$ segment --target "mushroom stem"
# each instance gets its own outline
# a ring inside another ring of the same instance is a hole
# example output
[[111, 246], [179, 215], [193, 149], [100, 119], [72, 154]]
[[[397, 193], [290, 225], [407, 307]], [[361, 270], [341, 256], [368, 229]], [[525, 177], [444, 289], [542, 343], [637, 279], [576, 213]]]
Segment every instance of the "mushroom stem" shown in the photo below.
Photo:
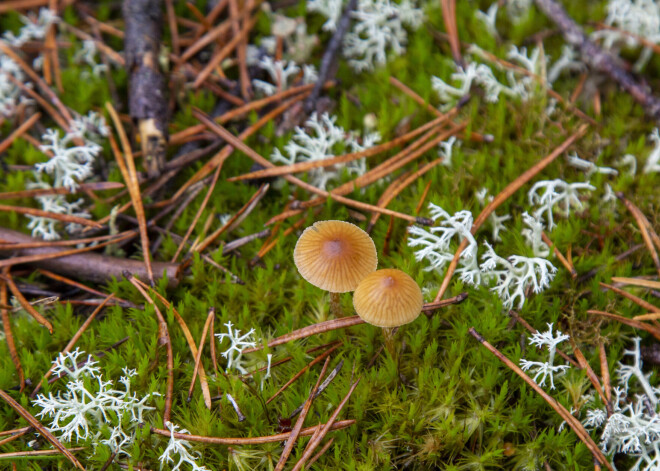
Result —
[[395, 363], [398, 363], [397, 352], [395, 342], [395, 337], [397, 330], [398, 332], [398, 327], [383, 327], [383, 334], [385, 342], [385, 347], [386, 347]]
[[344, 314], [341, 305], [340, 297], [340, 293], [332, 292], [330, 294], [330, 311], [334, 318], [338, 319], [344, 317]]

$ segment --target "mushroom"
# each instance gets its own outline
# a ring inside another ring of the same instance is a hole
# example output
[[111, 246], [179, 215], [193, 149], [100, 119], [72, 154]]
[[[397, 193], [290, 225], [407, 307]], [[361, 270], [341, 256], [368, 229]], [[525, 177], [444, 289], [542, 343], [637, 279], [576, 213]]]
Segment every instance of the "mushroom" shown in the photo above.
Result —
[[304, 231], [297, 242], [294, 252], [294, 262], [302, 277], [307, 281], [317, 287], [330, 292], [331, 306], [331, 312], [337, 317], [341, 316], [339, 293], [354, 291], [365, 276], [375, 271], [377, 267], [377, 252], [373, 241], [367, 233], [356, 225], [347, 222], [335, 220], [318, 221]]
[[420, 315], [423, 305], [423, 297], [420, 287], [409, 275], [400, 270], [394, 269], [381, 269], [370, 274], [362, 280], [354, 293], [353, 302], [355, 310], [360, 317], [366, 322], [376, 326], [382, 327], [386, 346], [393, 358], [396, 358], [393, 340], [398, 327], [413, 321]]

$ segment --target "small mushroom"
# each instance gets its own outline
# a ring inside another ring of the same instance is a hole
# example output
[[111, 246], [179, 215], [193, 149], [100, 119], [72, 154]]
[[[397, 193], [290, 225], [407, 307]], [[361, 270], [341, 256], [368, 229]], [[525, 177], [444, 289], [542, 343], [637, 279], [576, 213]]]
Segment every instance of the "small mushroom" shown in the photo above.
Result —
[[339, 293], [347, 292], [355, 290], [362, 279], [377, 269], [377, 253], [373, 240], [365, 231], [353, 224], [344, 221], [330, 220], [316, 222], [305, 230], [300, 237], [294, 250], [294, 262], [302, 277], [311, 284], [331, 293], [331, 311], [339, 318], [340, 312]]
[[398, 327], [413, 321], [420, 315], [423, 305], [423, 297], [420, 287], [412, 278], [401, 270], [393, 269], [383, 269], [374, 272], [365, 277], [354, 292], [353, 301], [355, 311], [366, 322], [383, 328], [386, 346], [394, 359], [396, 358], [393, 340], [396, 331]]

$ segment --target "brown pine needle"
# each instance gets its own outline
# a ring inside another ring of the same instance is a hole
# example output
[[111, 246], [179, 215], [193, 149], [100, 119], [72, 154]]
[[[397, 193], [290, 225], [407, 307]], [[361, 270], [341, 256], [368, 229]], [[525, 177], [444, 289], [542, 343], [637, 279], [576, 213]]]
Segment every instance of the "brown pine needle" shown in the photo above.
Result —
[[543, 242], [547, 245], [552, 248], [555, 255], [569, 272], [573, 279], [577, 278], [578, 274], [571, 262], [564, 256], [554, 244], [544, 231], [541, 234]]
[[349, 390], [330, 417], [325, 425], [321, 428], [317, 432], [308, 443], [300, 459], [292, 469], [292, 471], [299, 471], [311, 457], [314, 451], [325, 437], [335, 422], [339, 414], [348, 401], [357, 386], [360, 383], [361, 377], [352, 384]]
[[[415, 171], [407, 175], [403, 178], [399, 178], [393, 181], [383, 193], [377, 204], [380, 207], [385, 207], [405, 189], [421, 176], [435, 167], [442, 162], [443, 158], [438, 158], [421, 166]], [[380, 216], [380, 213], [374, 213], [371, 218], [368, 225], [369, 229], [373, 228]]]
[[[45, 450], [25, 451], [2, 453], [0, 455], [0, 461], [7, 460], [14, 460], [35, 457], [47, 457], [59, 455], [64, 452], [56, 448], [56, 450]], [[86, 447], [75, 447], [73, 448], [62, 448], [69, 454], [73, 457], [72, 452], [86, 450]], [[83, 470], [86, 468], [78, 468]]]
[[[330, 331], [349, 327], [365, 323], [359, 316], [353, 316], [336, 319], [333, 319], [307, 326], [271, 340], [266, 344], [269, 348], [300, 339]], [[445, 306], [461, 302], [468, 297], [463, 293], [455, 297], [437, 302], [425, 304], [422, 308], [422, 311], [432, 311]], [[259, 346], [243, 349], [242, 354], [250, 353], [262, 350], [264, 346]]]
[[329, 440], [326, 443], [312, 458], [310, 458], [305, 467], [305, 469], [310, 469], [313, 464], [328, 450], [333, 443], [334, 441], [334, 437]]
[[587, 361], [584, 355], [575, 342], [572, 335], [569, 339], [575, 356], [579, 364], [581, 369], [585, 371], [589, 379], [604, 403], [607, 404], [608, 401], [605, 395], [602, 387], [597, 376]]
[[[228, 57], [235, 48], [243, 41], [247, 38], [247, 36], [256, 22], [257, 18], [256, 16], [247, 21], [239, 33], [233, 36], [216, 55], [211, 58], [208, 63], [199, 73], [193, 83], [193, 88], [199, 88], [209, 76], [213, 70], [221, 64], [224, 59]], [[255, 3], [259, 4], [262, 2], [258, 1]]]
[[660, 290], [660, 281], [647, 280], [640, 278], [618, 277], [612, 277], [611, 280], [616, 283], [620, 283], [624, 285], [628, 285], [647, 288], [651, 289]]
[[[252, 111], [257, 111], [271, 104], [296, 95], [303, 95], [292, 98], [291, 103], [299, 101], [308, 96], [315, 84], [309, 84], [297, 87], [293, 87], [289, 89], [261, 99], [252, 101], [238, 108], [233, 109], [215, 118], [214, 121], [220, 124], [223, 124], [248, 113]], [[202, 124], [197, 124], [171, 135], [170, 140], [170, 144], [181, 144], [185, 138], [198, 134], [205, 130], [206, 126]], [[329, 81], [325, 86], [330, 87], [335, 84]]]
[[656, 311], [654, 312], [653, 312], [641, 315], [634, 316], [633, 319], [637, 321], [645, 321], [649, 320], [654, 321], [660, 319], [660, 312]]
[[[588, 128], [588, 124], [582, 124], [575, 133], [568, 138], [548, 155], [542, 159], [518, 177], [506, 187], [489, 203], [485, 207], [475, 220], [472, 227], [471, 232], [474, 236], [478, 230], [486, 221], [491, 214], [513, 194], [533, 178], [571, 146], [571, 145], [585, 134]], [[467, 239], [464, 239], [460, 244], [452, 260], [449, 265], [441, 286], [434, 300], [439, 301], [446, 291], [457, 266], [459, 257], [468, 245]]]
[[599, 341], [599, 356], [601, 371], [602, 383], [604, 388], [604, 392], [607, 399], [606, 403], [608, 407], [608, 411], [611, 406], [611, 394], [612, 390], [609, 369], [605, 347], [605, 346], [601, 338]]
[[[337, 319], [333, 319], [305, 327], [276, 338], [268, 342], [267, 346], [272, 347], [293, 341], [333, 330], [350, 327], [364, 323], [364, 321], [358, 316], [353, 316]], [[241, 352], [245, 354], [263, 350], [263, 346], [258, 346], [245, 349]]]
[[325, 359], [340, 347], [343, 345], [341, 344], [337, 344], [316, 357], [299, 371], [290, 379], [272, 396], [267, 400], [266, 399], [266, 404], [268, 404], [276, 398], [298, 379], [307, 371], [315, 365]]
[[[49, 99], [51, 103], [53, 103], [63, 118], [68, 122], [72, 121], [72, 115], [64, 105], [59, 98], [32, 68], [28, 65], [14, 52], [12, 48], [7, 45], [4, 40], [0, 40], [0, 50], [14, 61], [39, 88]], [[67, 125], [64, 130], [70, 130]]]
[[[21, 91], [37, 102], [60, 127], [68, 132], [70, 129], [68, 122], [64, 117], [39, 94], [34, 90], [15, 78], [13, 75], [9, 74], [4, 76], [11, 81], [15, 85], [21, 89]], [[25, 134], [23, 137], [30, 142], [30, 135]], [[34, 145], [38, 148], [39, 146], [38, 141]]]
[[[197, 347], [190, 331], [184, 319], [181, 315], [171, 303], [159, 293], [143, 282], [141, 282], [138, 278], [134, 278], [137, 283], [141, 285], [144, 289], [149, 291], [150, 294], [154, 296], [164, 305], [166, 309], [170, 309], [175, 319], [179, 325], [185, 337], [191, 352], [193, 358], [197, 358]], [[200, 383], [205, 403], [211, 400], [210, 390], [208, 386], [207, 377], [203, 366], [200, 362], [199, 369], [199, 375]], [[212, 336], [211, 341], [214, 340]]]
[[25, 387], [25, 379], [23, 370], [18, 353], [17, 352], [11, 327], [8, 305], [7, 286], [3, 280], [0, 280], [0, 302], [3, 306], [0, 309], [0, 318], [2, 322], [5, 338], [10, 355], [16, 369], [19, 380], [20, 392], [22, 393]]
[[253, 210], [269, 189], [269, 184], [263, 184], [253, 195], [247, 203], [221, 227], [212, 233], [197, 246], [194, 249], [195, 252], [201, 252], [205, 250], [223, 233], [226, 231], [230, 231], [243, 221], [246, 216]]
[[50, 0], [4, 0], [0, 5], [0, 13], [5, 13], [16, 10], [25, 10], [37, 7], [40, 7], [48, 4]]
[[171, 261], [174, 263], [177, 259], [182, 250], [189, 238], [192, 232], [196, 226], [209, 200], [212, 193], [215, 188], [222, 166], [223, 162], [219, 162], [221, 163], [217, 166], [210, 185], [202, 203], [197, 212], [192, 222], [187, 230], [174, 255]]
[[429, 112], [438, 117], [442, 117], [446, 115], [438, 109], [431, 105], [426, 101], [418, 94], [405, 84], [394, 77], [390, 75], [389, 80], [390, 84], [397, 88], [409, 97], [418, 104], [423, 107]]
[[[65, 347], [60, 354], [61, 355], [69, 353], [83, 334], [91, 324], [97, 315], [114, 296], [114, 294], [109, 294], [103, 301], [90, 315], [81, 326]], [[52, 373], [55, 367], [54, 363], [44, 375], [30, 395], [31, 398], [34, 398], [43, 385], [44, 380], [48, 380]]]
[[4, 439], [0, 440], [0, 446], [4, 445], [13, 441], [30, 432], [32, 429], [31, 427], [27, 427], [27, 429], [23, 431], [19, 432], [17, 432], [14, 434]]
[[147, 273], [150, 283], [154, 284], [154, 279], [151, 260], [150, 249], [150, 245], [148, 236], [146, 218], [144, 211], [137, 173], [130, 145], [124, 129], [117, 112], [111, 103], [107, 102], [106, 107], [115, 125], [124, 153], [123, 158], [112, 138], [110, 140], [112, 149], [125, 181], [131, 197], [132, 203], [139, 225], [141, 244]]
[[4, 391], [0, 389], [0, 397], [33, 427], [42, 436], [58, 450], [57, 452], [63, 454], [75, 467], [84, 471], [85, 469], [72, 453], [45, 427], [17, 402]]
[[602, 287], [612, 291], [628, 299], [634, 303], [647, 310], [653, 312], [660, 312], [660, 308], [634, 295], [616, 287], [605, 283], [599, 282], [599, 285]]
[[[333, 192], [329, 192], [322, 190], [299, 179], [289, 175], [285, 175], [284, 178], [291, 183], [302, 188], [325, 198], [330, 197], [338, 202], [357, 209], [374, 212], [380, 212], [384, 214], [392, 215], [403, 220], [420, 222], [417, 218], [409, 215], [364, 203], [341, 196]], [[193, 110], [193, 115], [233, 146], [264, 167], [271, 168], [275, 166], [270, 161], [264, 158], [223, 127], [214, 123], [198, 110]]]
[[[290, 438], [292, 432], [287, 432], [273, 435], [247, 438], [241, 437], [232, 438], [228, 437], [213, 437], [194, 435], [176, 432], [172, 434], [169, 430], [151, 427], [151, 432], [162, 436], [169, 437], [173, 436], [178, 439], [209, 444], [230, 445], [254, 445], [268, 443], [285, 441]], [[350, 420], [337, 421], [331, 426], [331, 430], [340, 430], [356, 424], [356, 420], [348, 419]], [[303, 428], [298, 436], [311, 436], [325, 424]]]
[[164, 425], [170, 421], [172, 405], [174, 384], [173, 369], [174, 369], [172, 345], [167, 324], [162, 314], [153, 300], [147, 293], [140, 282], [132, 275], [132, 274], [126, 273], [125, 276], [136, 288], [144, 298], [148, 302], [153, 306], [157, 317], [159, 327], [158, 332], [158, 345], [166, 345], [167, 357], [167, 380], [165, 400], [163, 415], [163, 421]]
[[[226, 145], [213, 157], [196, 172], [175, 194], [171, 199], [175, 200], [179, 197], [191, 186], [204, 178], [233, 153], [234, 149], [231, 145]], [[238, 138], [242, 140], [246, 140], [264, 126], [276, 118], [287, 110], [296, 102], [304, 99], [309, 91], [282, 104], [266, 114], [255, 123], [239, 134]], [[201, 124], [204, 130], [207, 127], [203, 124]]]
[[326, 372], [330, 359], [328, 356], [324, 364], [317, 380], [304, 404], [303, 408], [300, 415], [291, 431], [291, 436], [287, 441], [285, 447], [275, 468], [275, 471], [282, 471], [294, 447], [303, 425], [306, 417], [310, 409], [321, 382]]
[[0, 431], [0, 437], [5, 436], [12, 435], [14, 434], [28, 432], [32, 430], [32, 426], [26, 426], [28, 427], [23, 427], [21, 428], [3, 431]]
[[650, 233], [653, 230], [651, 224], [641, 210], [633, 203], [624, 197], [623, 193], [617, 193], [617, 197], [623, 202], [626, 207], [631, 213], [636, 221], [642, 236], [656, 268], [658, 274], [660, 277], [660, 258], [657, 251]]
[[549, 395], [537, 384], [516, 364], [509, 359], [487, 341], [476, 331], [474, 327], [471, 327], [468, 332], [483, 346], [496, 356], [498, 359], [519, 376], [547, 402], [566, 422], [591, 452], [597, 461], [611, 471], [613, 471], [612, 467], [605, 456], [584, 428], [580, 421], [577, 419], [557, 401]]
[[229, 31], [230, 27], [230, 23], [228, 21], [224, 21], [212, 29], [184, 51], [179, 58], [181, 64], [186, 62], [204, 48]]
[[634, 328], [644, 330], [648, 332], [652, 335], [658, 340], [660, 340], [660, 329], [645, 323], [638, 320], [628, 318], [614, 314], [603, 311], [595, 310], [588, 310], [587, 312], [588, 314], [597, 315], [609, 318], [630, 326]]
[[4, 152], [12, 145], [14, 141], [26, 132], [41, 118], [41, 112], [37, 112], [26, 120], [17, 128], [5, 139], [0, 143], [0, 155]]
[[168, 25], [171, 36], [172, 50], [175, 55], [179, 56], [181, 52], [180, 45], [179, 37], [178, 28], [176, 21], [176, 15], [173, 4], [173, 0], [166, 0], [165, 4], [166, 6], [166, 13], [168, 21]]
[[[74, 280], [59, 275], [44, 269], [36, 269], [39, 273], [47, 277], [60, 282], [101, 297], [104, 298], [108, 295], [107, 294], [87, 286]], [[127, 306], [136, 307], [134, 304], [124, 299], [118, 298], [113, 294], [112, 297], [118, 302]]]
[[[209, 330], [210, 325], [213, 321], [215, 314], [215, 310], [212, 306], [209, 310], [206, 321], [203, 328], [196, 357], [195, 362], [191, 384], [189, 388], [187, 401], [190, 402], [191, 400], [197, 375], [199, 370], [200, 365], [206, 338]], [[212, 406], [210, 399], [210, 397], [207, 403], [204, 397], [207, 408], [210, 410]], [[211, 336], [211, 342], [213, 345], [213, 336]]]
[[22, 294], [16, 285], [8, 268], [4, 267], [2, 278], [6, 283], [13, 296], [15, 296], [23, 309], [27, 312], [40, 324], [46, 327], [52, 335], [53, 331], [53, 325], [33, 307]]
[[448, 120], [448, 116], [442, 114], [441, 116], [407, 133], [388, 142], [377, 145], [358, 152], [355, 152], [322, 160], [306, 161], [288, 165], [284, 165], [252, 172], [239, 176], [228, 178], [227, 181], [239, 181], [249, 179], [258, 179], [308, 171], [317, 168], [322, 168], [359, 159], [374, 156], [406, 143], [425, 132], [438, 127]]
[[27, 198], [31, 198], [39, 196], [61, 194], [75, 194], [90, 191], [99, 191], [123, 188], [123, 184], [119, 182], [93, 182], [79, 184], [75, 191], [70, 191], [67, 187], [62, 187], [38, 189], [24, 190], [12, 192], [8, 192], [0, 193], [0, 200]]
[[13, 213], [30, 215], [38, 217], [53, 219], [67, 223], [72, 223], [97, 228], [102, 228], [103, 225], [95, 221], [84, 218], [66, 214], [55, 213], [34, 208], [5, 205], [0, 205], [0, 211]]

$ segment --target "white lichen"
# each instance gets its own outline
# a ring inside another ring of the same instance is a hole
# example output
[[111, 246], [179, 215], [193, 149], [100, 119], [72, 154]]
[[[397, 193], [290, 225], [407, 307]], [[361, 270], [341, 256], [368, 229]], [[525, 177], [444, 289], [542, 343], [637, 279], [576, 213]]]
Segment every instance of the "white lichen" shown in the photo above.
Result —
[[[495, 211], [492, 211], [488, 217], [488, 221], [491, 227], [492, 235], [492, 239], [495, 241], [501, 241], [500, 232], [506, 230], [503, 222], [511, 219], [511, 215], [498, 216]], [[484, 207], [491, 202], [495, 198], [491, 195], [488, 195], [488, 189], [483, 188], [475, 193], [476, 198], [480, 203]]]
[[[108, 135], [109, 130], [102, 116], [91, 111], [87, 116], [78, 117], [70, 122], [70, 131], [62, 136], [59, 130], [49, 128], [42, 137], [43, 143], [40, 148], [43, 152], [53, 155], [47, 161], [35, 164], [34, 180], [26, 185], [30, 189], [46, 189], [63, 187], [72, 192], [78, 188], [80, 183], [93, 176], [93, 164], [103, 148], [95, 141]], [[59, 214], [66, 214], [89, 219], [89, 214], [81, 209], [84, 202], [81, 198], [71, 203], [64, 194], [39, 196], [35, 198], [43, 210]], [[30, 222], [27, 227], [32, 230], [32, 235], [47, 240], [55, 240], [61, 237], [57, 229], [57, 221], [49, 218], [28, 215]], [[77, 231], [80, 227], [75, 224], [68, 224], [65, 229], [70, 233]]]
[[85, 355], [77, 348], [75, 351], [59, 355], [54, 362], [53, 375], [67, 375], [69, 380], [64, 389], [55, 395], [51, 392], [46, 396], [40, 393], [32, 403], [41, 409], [36, 417], [48, 417], [52, 419], [48, 427], [51, 432], [56, 434], [60, 440], [67, 442], [77, 442], [90, 440], [93, 446], [106, 445], [114, 453], [130, 456], [128, 448], [133, 442], [138, 425], [144, 422], [144, 413], [155, 408], [145, 405], [151, 398], [151, 394], [138, 399], [136, 392], [131, 392], [131, 379], [137, 375], [136, 371], [123, 368], [124, 375], [118, 380], [122, 387], [117, 389], [114, 382], [104, 380], [97, 362], [88, 355], [83, 365], [79, 359]]
[[529, 361], [525, 359], [520, 360], [521, 368], [525, 371], [531, 370], [534, 375], [533, 380], [541, 386], [545, 385], [547, 379], [549, 378], [550, 382], [550, 389], [555, 389], [554, 380], [554, 374], [562, 375], [571, 365], [555, 365], [554, 362], [557, 345], [570, 338], [559, 330], [553, 335], [553, 324], [548, 322], [548, 331], [541, 333], [538, 332], [529, 337], [530, 344], [541, 348], [545, 345], [548, 349], [548, 360], [544, 362]]
[[358, 9], [351, 13], [353, 24], [351, 30], [345, 35], [343, 46], [343, 53], [348, 59], [349, 65], [355, 70], [359, 72], [373, 69], [386, 63], [388, 52], [398, 56], [404, 53], [407, 42], [407, 32], [405, 26], [415, 30], [420, 27], [424, 19], [424, 15], [421, 9], [415, 7], [410, 0], [402, 0], [398, 4], [390, 0], [358, 0]]
[[521, 233], [525, 239], [526, 243], [530, 246], [535, 257], [540, 257], [545, 258], [550, 254], [550, 250], [547, 244], [543, 240], [542, 236], [544, 228], [543, 223], [539, 218], [531, 216], [525, 211], [522, 216], [523, 217], [523, 221], [528, 227], [522, 230]]
[[[345, 131], [342, 127], [335, 125], [336, 117], [325, 113], [319, 118], [315, 112], [305, 123], [305, 128], [296, 127], [292, 138], [284, 147], [284, 153], [276, 147], [271, 156], [272, 161], [289, 165], [300, 162], [324, 160], [346, 152], [358, 152], [371, 147], [381, 139], [378, 133], [366, 133], [360, 142], [354, 133]], [[311, 184], [321, 189], [326, 189], [328, 182], [339, 178], [343, 170], [347, 171], [349, 175], [358, 176], [366, 173], [366, 164], [364, 158], [345, 163], [311, 170], [309, 174]]]
[[27, 16], [21, 15], [20, 20], [24, 25], [20, 30], [17, 36], [10, 31], [5, 32], [3, 36], [10, 44], [16, 47], [20, 47], [28, 41], [33, 40], [43, 40], [51, 25], [58, 23], [60, 20], [55, 11], [46, 8], [41, 8], [36, 18], [32, 15]]
[[574, 152], [571, 154], [567, 155], [567, 163], [571, 166], [580, 170], [584, 171], [587, 178], [595, 173], [611, 175], [618, 175], [618, 171], [612, 168], [608, 167], [604, 167], [598, 166], [594, 163], [590, 161], [581, 158]]
[[175, 437], [173, 433], [190, 434], [188, 430], [182, 428], [170, 422], [164, 423], [170, 432], [170, 438], [168, 445], [159, 458], [161, 471], [166, 466], [169, 471], [179, 471], [184, 464], [190, 465], [191, 471], [210, 471], [205, 467], [197, 464], [197, 460], [201, 455], [195, 451], [193, 456], [190, 450], [192, 446], [189, 441], [184, 439]]
[[222, 352], [222, 356], [227, 359], [226, 370], [237, 369], [242, 375], [248, 372], [242, 365], [242, 350], [247, 348], [256, 346], [256, 341], [254, 338], [255, 331], [253, 328], [244, 335], [240, 335], [240, 330], [236, 329], [232, 329], [233, 325], [230, 321], [225, 324], [228, 333], [220, 333], [216, 335], [220, 344], [223, 344], [225, 339], [229, 340], [230, 344], [229, 347]]
[[556, 212], [563, 217], [568, 217], [572, 209], [580, 211], [584, 209], [584, 205], [580, 199], [580, 190], [594, 191], [596, 188], [587, 182], [568, 183], [560, 179], [550, 180], [540, 181], [534, 184], [528, 193], [529, 204], [538, 208], [533, 212], [534, 217], [541, 218], [544, 214], [548, 229], [552, 230], [555, 226], [553, 215]]
[[515, 255], [511, 256], [506, 259], [497, 255], [490, 244], [485, 243], [486, 249], [480, 268], [486, 279], [495, 281], [495, 286], [490, 289], [497, 293], [502, 301], [505, 308], [510, 309], [516, 306], [521, 309], [526, 299], [526, 290], [531, 288], [534, 293], [539, 293], [549, 286], [554, 277], [557, 270], [551, 262], [539, 257], [532, 258]]

